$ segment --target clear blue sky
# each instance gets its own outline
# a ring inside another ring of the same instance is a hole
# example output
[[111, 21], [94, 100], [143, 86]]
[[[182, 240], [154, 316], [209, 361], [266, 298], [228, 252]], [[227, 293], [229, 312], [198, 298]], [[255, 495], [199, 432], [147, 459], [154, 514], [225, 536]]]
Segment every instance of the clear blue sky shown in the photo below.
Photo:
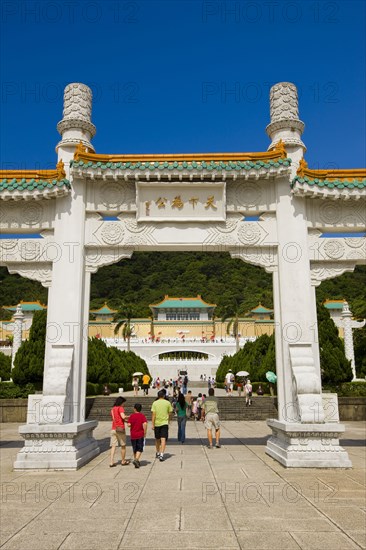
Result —
[[55, 0], [12, 2], [3, 0], [1, 7], [1, 168], [29, 168], [54, 166], [56, 159], [54, 148], [60, 138], [55, 126], [62, 117], [63, 87], [70, 82], [82, 82], [91, 86], [95, 94], [92, 119], [98, 130], [93, 142], [98, 153], [145, 153], [243, 151], [265, 151], [270, 143], [264, 131], [269, 121], [269, 87], [279, 81], [293, 81], [300, 90], [300, 118], [307, 124], [303, 138], [308, 150], [306, 158], [312, 168], [340, 167], [352, 168], [365, 167], [365, 1], [281, 1], [149, 0], [145, 1]]

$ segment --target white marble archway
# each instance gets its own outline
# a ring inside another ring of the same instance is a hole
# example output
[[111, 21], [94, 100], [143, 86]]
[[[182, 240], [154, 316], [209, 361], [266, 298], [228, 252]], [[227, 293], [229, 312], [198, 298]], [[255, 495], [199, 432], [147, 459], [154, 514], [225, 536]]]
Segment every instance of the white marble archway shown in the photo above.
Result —
[[141, 250], [228, 251], [232, 257], [260, 266], [273, 275], [279, 415], [278, 419], [269, 421], [273, 434], [267, 445], [267, 453], [287, 467], [342, 467], [351, 465], [347, 454], [339, 445], [338, 439], [344, 428], [337, 422], [326, 422], [322, 400], [315, 300], [315, 287], [323, 280], [354, 269], [355, 265], [365, 263], [365, 170], [311, 171], [303, 158], [305, 147], [301, 140], [304, 124], [298, 117], [297, 89], [292, 83], [280, 83], [271, 88], [271, 122], [266, 130], [272, 141], [268, 152], [177, 155], [96, 155], [90, 142], [96, 130], [91, 121], [91, 91], [86, 85], [75, 83], [66, 87], [63, 118], [58, 127], [63, 138], [57, 146], [58, 162], [56, 171], [3, 171], [0, 196], [1, 220], [1, 263], [14, 273], [41, 281], [49, 290], [47, 332], [43, 396], [30, 396], [27, 423], [19, 429], [26, 442], [15, 461], [15, 468], [78, 468], [100, 452], [91, 433], [97, 423], [84, 421], [84, 407], [86, 380], [87, 332], [91, 273]]

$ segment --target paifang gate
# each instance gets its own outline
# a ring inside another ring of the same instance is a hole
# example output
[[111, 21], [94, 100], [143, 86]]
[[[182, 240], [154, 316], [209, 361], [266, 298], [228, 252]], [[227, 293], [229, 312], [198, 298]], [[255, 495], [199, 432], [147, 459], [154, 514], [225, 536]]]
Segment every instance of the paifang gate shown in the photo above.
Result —
[[345, 428], [333, 417], [329, 422], [322, 395], [317, 328], [315, 288], [322, 280], [342, 274], [365, 262], [365, 206], [366, 170], [310, 170], [303, 157], [306, 149], [301, 139], [304, 123], [299, 119], [297, 89], [292, 83], [280, 83], [272, 87], [270, 94], [271, 121], [266, 130], [271, 142], [267, 152], [247, 153], [148, 155], [97, 155], [91, 143], [96, 128], [91, 121], [92, 94], [88, 86], [74, 82], [65, 88], [63, 118], [57, 126], [62, 138], [57, 146], [58, 162], [55, 171], [3, 171], [0, 178], [1, 238], [1, 262], [12, 273], [37, 280], [49, 289], [43, 395], [29, 396], [27, 423], [19, 428], [25, 442], [15, 461], [15, 469], [76, 469], [100, 453], [93, 435], [95, 421], [85, 421], [87, 338], [91, 274], [103, 266], [130, 257], [134, 251], [228, 251], [233, 257], [262, 267], [273, 275], [278, 393], [278, 418], [267, 421], [273, 432], [265, 447], [268, 454], [288, 467], [350, 467], [351, 463], [346, 452], [339, 445], [339, 437]]

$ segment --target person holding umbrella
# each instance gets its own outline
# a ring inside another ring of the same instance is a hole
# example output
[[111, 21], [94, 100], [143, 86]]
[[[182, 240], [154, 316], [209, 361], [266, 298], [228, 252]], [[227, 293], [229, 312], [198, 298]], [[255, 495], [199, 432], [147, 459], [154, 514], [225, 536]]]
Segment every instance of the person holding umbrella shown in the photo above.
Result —
[[236, 376], [239, 377], [239, 382], [238, 380], [237, 386], [238, 396], [241, 397], [241, 393], [243, 388], [243, 384], [241, 378], [242, 378], [249, 375], [250, 374], [246, 371], [240, 371], [236, 373]]
[[274, 391], [273, 386], [276, 382], [277, 378], [276, 374], [271, 371], [267, 371], [266, 373], [266, 377], [270, 384], [270, 391], [272, 398], [274, 395]]
[[132, 376], [133, 377], [132, 382], [132, 384], [134, 392], [134, 396], [136, 397], [138, 396], [139, 384], [139, 376], [140, 376], [144, 373], [139, 372], [135, 372]]

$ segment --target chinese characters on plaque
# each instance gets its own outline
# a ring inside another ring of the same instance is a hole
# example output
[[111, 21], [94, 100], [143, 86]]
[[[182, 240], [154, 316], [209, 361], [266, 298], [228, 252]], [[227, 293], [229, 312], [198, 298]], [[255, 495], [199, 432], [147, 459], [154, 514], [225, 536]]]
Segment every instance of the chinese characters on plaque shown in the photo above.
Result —
[[137, 185], [137, 201], [138, 207], [137, 220], [163, 221], [167, 220], [182, 221], [205, 221], [210, 219], [221, 220], [225, 220], [225, 182], [196, 184], [192, 185], [185, 184], [177, 185], [169, 185], [140, 182]]
[[[182, 209], [185, 204], [180, 195], [176, 195], [171, 201], [164, 197], [160, 197], [155, 200], [155, 202], [159, 209], [168, 207]], [[208, 196], [205, 202], [204, 206], [206, 209], [211, 208], [215, 210], [217, 209], [215, 202], [215, 198], [213, 194], [212, 196]], [[192, 197], [188, 199], [188, 203], [190, 203], [194, 209], [198, 202], [200, 198], [192, 196]], [[151, 202], [152, 201], [146, 201], [146, 205], [149, 211]]]

